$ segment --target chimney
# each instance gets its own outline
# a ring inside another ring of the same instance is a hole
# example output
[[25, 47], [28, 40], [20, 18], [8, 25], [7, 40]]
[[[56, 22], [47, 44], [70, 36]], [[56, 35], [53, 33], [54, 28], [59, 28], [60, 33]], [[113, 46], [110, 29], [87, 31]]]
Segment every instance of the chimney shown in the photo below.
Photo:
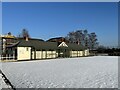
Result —
[[25, 40], [28, 41], [28, 37], [26, 37]]

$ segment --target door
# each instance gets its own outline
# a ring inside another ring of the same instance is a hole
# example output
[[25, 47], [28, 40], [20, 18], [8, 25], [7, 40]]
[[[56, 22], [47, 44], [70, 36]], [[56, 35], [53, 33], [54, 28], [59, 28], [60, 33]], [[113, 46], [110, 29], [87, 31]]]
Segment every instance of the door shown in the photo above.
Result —
[[62, 58], [66, 57], [70, 57], [70, 51], [68, 49], [64, 48], [60, 48], [59, 50], [58, 48], [58, 57], [64, 57]]

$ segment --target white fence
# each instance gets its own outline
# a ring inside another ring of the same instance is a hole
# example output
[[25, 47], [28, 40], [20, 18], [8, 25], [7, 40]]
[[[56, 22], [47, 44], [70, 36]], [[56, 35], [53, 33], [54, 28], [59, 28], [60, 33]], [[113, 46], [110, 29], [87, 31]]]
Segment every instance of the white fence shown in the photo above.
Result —
[[15, 60], [16, 59], [15, 55], [5, 54], [7, 55], [0, 55], [0, 60]]

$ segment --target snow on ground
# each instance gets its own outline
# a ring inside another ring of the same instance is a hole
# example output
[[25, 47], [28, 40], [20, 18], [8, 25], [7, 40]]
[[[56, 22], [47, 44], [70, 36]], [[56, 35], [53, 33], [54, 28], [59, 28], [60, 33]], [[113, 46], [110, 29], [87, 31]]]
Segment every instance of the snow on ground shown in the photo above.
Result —
[[11, 86], [6, 84], [3, 78], [2, 79], [2, 74], [0, 72], [0, 90], [4, 88], [5, 88], [9, 89], [7, 88], [11, 89]]
[[70, 58], [56, 59], [44, 60], [28, 61], [16, 62], [12, 62], [2, 63], [2, 71], [6, 76], [14, 87], [19, 88], [118, 88], [118, 57], [110, 56], [96, 56], [92, 57], [88, 57]]
[[[10, 88], [10, 86], [6, 84], [2, 76], [1, 70], [0, 72], [0, 90], [3, 88]], [[0, 70], [2, 67], [2, 63], [0, 63]]]

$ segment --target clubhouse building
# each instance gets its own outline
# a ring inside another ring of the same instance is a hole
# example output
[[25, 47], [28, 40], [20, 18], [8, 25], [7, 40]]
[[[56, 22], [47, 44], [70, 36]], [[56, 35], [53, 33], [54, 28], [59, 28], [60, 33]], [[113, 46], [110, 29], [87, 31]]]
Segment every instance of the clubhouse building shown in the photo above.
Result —
[[61, 58], [76, 57], [89, 56], [89, 49], [86, 48], [81, 45], [74, 43], [70, 43], [62, 37], [52, 38], [47, 41], [45, 41], [41, 39], [36, 39], [25, 37], [27, 38], [18, 38], [8, 34], [9, 35], [4, 35], [0, 36], [1, 39], [0, 40], [1, 44], [0, 49], [1, 52], [0, 53], [1, 60], [7, 60], [5, 59], [9, 60], [13, 59], [18, 60], [34, 60], [55, 58]]

